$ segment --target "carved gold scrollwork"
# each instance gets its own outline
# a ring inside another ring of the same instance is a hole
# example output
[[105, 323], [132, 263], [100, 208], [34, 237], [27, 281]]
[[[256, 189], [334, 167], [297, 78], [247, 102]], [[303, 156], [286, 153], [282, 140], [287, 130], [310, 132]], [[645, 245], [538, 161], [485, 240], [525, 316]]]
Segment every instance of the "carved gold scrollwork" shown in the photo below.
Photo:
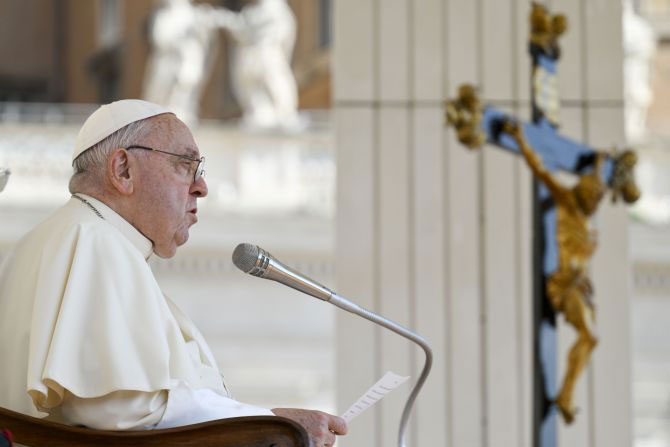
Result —
[[445, 106], [446, 124], [454, 127], [457, 133], [458, 140], [464, 145], [470, 149], [476, 149], [482, 146], [485, 142], [486, 138], [480, 126], [483, 112], [483, 107], [477, 95], [476, 90], [471, 84], [464, 84], [460, 86], [457, 98], [446, 102]]
[[545, 6], [533, 1], [530, 17], [530, 43], [540, 48], [547, 54], [554, 54], [557, 58], [560, 51], [558, 44], [558, 39], [567, 29], [567, 18], [562, 14], [551, 15]]
[[638, 158], [636, 153], [630, 149], [619, 153], [615, 153], [612, 157], [614, 161], [614, 171], [610, 186], [612, 190], [612, 201], [615, 203], [620, 195], [626, 203], [633, 203], [639, 199], [641, 193], [635, 182], [634, 173], [634, 166], [636, 165]]

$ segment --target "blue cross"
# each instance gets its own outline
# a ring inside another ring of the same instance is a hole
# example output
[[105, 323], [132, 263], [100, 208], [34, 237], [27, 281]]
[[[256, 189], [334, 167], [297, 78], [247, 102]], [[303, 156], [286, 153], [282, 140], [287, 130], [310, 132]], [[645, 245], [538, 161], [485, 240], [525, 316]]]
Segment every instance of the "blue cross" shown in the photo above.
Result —
[[[534, 294], [535, 306], [536, 368], [535, 403], [535, 445], [542, 447], [555, 447], [557, 443], [557, 410], [551, 404], [557, 393], [557, 351], [555, 315], [547, 300], [545, 284], [548, 277], [558, 269], [559, 260], [556, 236], [557, 222], [555, 205], [550, 192], [542, 182], [535, 181], [535, 227], [539, 237], [535, 241], [536, 261], [542, 264], [535, 267], [541, 271], [535, 274], [536, 285]], [[555, 81], [557, 58], [540, 51], [532, 52], [534, 68], [533, 121], [519, 123], [526, 139], [535, 152], [541, 156], [545, 168], [552, 173], [560, 170], [582, 175], [593, 169], [597, 153], [593, 148], [565, 137], [558, 133], [556, 119], [558, 100], [551, 90]], [[503, 125], [507, 121], [516, 119], [491, 106], [485, 106], [480, 127], [488, 142], [504, 149], [521, 154], [516, 142], [509, 134], [503, 132]], [[609, 184], [614, 173], [614, 161], [608, 157], [603, 162], [601, 177], [605, 183]]]

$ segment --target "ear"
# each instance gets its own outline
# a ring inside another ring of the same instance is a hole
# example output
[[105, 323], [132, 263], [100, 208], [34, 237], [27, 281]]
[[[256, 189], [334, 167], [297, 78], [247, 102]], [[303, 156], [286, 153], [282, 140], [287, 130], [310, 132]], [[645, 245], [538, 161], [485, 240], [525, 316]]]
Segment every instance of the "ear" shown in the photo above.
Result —
[[129, 195], [133, 193], [134, 187], [134, 181], [133, 174], [137, 172], [131, 168], [131, 162], [128, 156], [128, 152], [123, 148], [117, 148], [112, 153], [107, 162], [107, 175], [113, 187], [122, 195]]

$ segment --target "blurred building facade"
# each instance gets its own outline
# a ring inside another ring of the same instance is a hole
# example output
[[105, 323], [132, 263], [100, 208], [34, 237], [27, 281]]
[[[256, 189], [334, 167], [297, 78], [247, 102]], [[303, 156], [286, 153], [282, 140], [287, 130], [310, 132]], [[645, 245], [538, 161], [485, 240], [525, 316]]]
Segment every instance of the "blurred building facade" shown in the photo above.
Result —
[[[0, 64], [0, 101], [24, 101], [54, 103], [104, 103], [119, 98], [136, 98], [142, 96], [142, 83], [148, 54], [150, 50], [147, 32], [149, 17], [160, 1], [102, 0], [5, 0], [0, 5], [0, 60], [13, 62]], [[325, 108], [330, 104], [330, 81], [328, 59], [330, 44], [330, 0], [287, 0], [297, 18], [298, 33], [293, 60], [293, 69], [299, 84], [301, 105], [310, 108]], [[202, 95], [200, 115], [204, 118], [225, 118], [240, 114], [230, 89], [230, 39], [221, 31], [211, 76]], [[214, 6], [240, 10], [247, 1], [243, 0], [201, 0], [193, 3], [208, 3]]]

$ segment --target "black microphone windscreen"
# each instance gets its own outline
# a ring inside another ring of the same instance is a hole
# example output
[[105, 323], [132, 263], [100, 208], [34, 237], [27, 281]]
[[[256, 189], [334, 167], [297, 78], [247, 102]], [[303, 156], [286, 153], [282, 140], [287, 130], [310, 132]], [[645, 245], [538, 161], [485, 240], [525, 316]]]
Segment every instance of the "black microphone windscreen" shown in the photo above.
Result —
[[255, 245], [247, 243], [239, 243], [232, 254], [232, 260], [236, 267], [246, 273], [252, 270], [256, 264], [259, 253], [259, 247]]

